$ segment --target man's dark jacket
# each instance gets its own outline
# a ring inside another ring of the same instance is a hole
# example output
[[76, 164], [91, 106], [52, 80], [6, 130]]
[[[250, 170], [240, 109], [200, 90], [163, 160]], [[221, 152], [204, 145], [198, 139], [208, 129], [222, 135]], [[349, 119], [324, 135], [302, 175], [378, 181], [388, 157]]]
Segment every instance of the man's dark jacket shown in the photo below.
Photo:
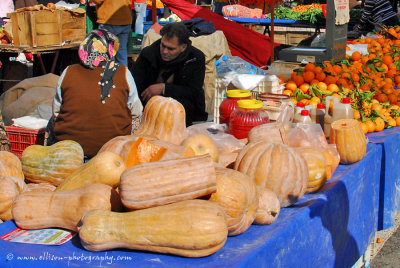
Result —
[[[190, 45], [174, 60], [170, 62], [165, 62], [161, 60], [160, 49], [161, 38], [149, 46], [142, 50], [131, 71], [135, 81], [139, 95], [149, 86], [156, 83], [157, 78], [161, 69], [167, 69], [174, 74], [173, 83], [165, 83], [165, 89], [164, 96], [173, 98], [178, 101], [184, 106], [186, 114], [186, 125], [189, 126], [195, 121], [207, 121], [207, 114], [205, 111], [205, 99], [203, 87], [205, 72], [205, 56], [200, 50]], [[142, 98], [141, 101], [145, 103]]]

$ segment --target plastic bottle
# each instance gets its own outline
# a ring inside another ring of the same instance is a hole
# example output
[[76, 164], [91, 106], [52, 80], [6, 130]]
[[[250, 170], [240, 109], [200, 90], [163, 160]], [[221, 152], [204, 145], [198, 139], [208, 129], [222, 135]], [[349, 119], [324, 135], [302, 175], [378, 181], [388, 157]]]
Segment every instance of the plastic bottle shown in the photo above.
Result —
[[311, 124], [312, 122], [312, 121], [309, 115], [309, 111], [305, 109], [303, 110], [302, 110], [300, 114], [294, 116], [294, 118], [293, 122], [296, 123], [307, 123]]
[[294, 116], [299, 115], [301, 112], [305, 107], [304, 103], [303, 102], [299, 102], [295, 105], [297, 106], [294, 108]]
[[215, 62], [217, 74], [219, 76], [223, 76], [228, 73], [233, 71], [227, 64], [228, 56], [225, 55], [221, 57], [221, 60], [216, 60]]
[[222, 123], [228, 124], [229, 122], [229, 117], [230, 115], [237, 106], [237, 101], [243, 99], [250, 99], [251, 97], [251, 92], [248, 90], [233, 89], [235, 90], [228, 90], [226, 93], [227, 98], [223, 100], [219, 107], [220, 118], [220, 124], [224, 124]]
[[237, 74], [256, 74], [263, 75], [265, 74], [264, 70], [253, 65], [249, 63], [241, 58], [237, 56], [228, 56], [224, 55], [221, 59], [222, 60], [216, 60], [215, 64], [217, 68], [217, 74], [218, 76], [222, 76], [230, 72], [233, 72]]
[[324, 125], [325, 109], [325, 105], [322, 103], [317, 104], [317, 105], [316, 109], [312, 109], [310, 113], [311, 121], [312, 119], [313, 123], [317, 123], [321, 125], [322, 130], [324, 130]]
[[248, 137], [248, 134], [253, 127], [270, 122], [268, 114], [263, 108], [263, 101], [248, 99], [237, 101], [237, 108], [231, 113], [229, 121], [229, 133], [236, 137], [238, 139], [244, 139]]
[[[343, 98], [341, 102], [339, 102], [336, 98], [332, 97], [327, 97], [326, 102], [325, 114], [324, 123], [324, 132], [326, 137], [330, 137], [331, 123], [332, 123], [337, 120], [342, 119], [353, 119], [353, 112], [350, 101], [350, 98]], [[330, 103], [333, 98], [332, 113], [333, 114], [329, 114], [329, 109]]]

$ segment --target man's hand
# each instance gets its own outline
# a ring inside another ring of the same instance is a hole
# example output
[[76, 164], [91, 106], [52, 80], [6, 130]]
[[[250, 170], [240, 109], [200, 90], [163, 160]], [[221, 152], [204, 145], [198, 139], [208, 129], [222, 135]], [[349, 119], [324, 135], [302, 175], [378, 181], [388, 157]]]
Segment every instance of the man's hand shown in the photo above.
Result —
[[355, 32], [359, 32], [360, 31], [362, 27], [358, 24], [354, 26], [353, 31]]
[[147, 102], [150, 98], [156, 95], [162, 95], [164, 91], [165, 87], [165, 84], [163, 83], [157, 83], [159, 84], [155, 84], [151, 85], [142, 92], [141, 96], [143, 99], [143, 100]]

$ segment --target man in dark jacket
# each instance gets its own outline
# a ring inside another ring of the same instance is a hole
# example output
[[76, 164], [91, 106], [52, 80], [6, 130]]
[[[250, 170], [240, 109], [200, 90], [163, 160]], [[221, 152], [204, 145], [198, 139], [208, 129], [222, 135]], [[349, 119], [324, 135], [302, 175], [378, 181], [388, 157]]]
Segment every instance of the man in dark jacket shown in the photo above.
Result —
[[205, 72], [205, 56], [200, 50], [192, 46], [189, 37], [190, 33], [184, 24], [180, 22], [167, 24], [160, 31], [162, 38], [142, 50], [131, 71], [133, 75], [142, 103], [146, 103], [150, 98], [156, 95], [160, 95], [173, 98], [178, 101], [184, 106], [186, 114], [186, 125], [189, 126], [195, 121], [203, 121], [207, 120], [207, 114], [205, 111], [205, 99], [203, 87]]

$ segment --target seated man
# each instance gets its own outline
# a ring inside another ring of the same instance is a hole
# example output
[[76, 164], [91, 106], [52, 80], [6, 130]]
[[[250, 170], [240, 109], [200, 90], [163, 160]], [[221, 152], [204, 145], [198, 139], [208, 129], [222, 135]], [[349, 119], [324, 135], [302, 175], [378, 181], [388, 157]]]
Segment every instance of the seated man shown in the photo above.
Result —
[[164, 26], [160, 32], [162, 38], [142, 50], [131, 71], [135, 80], [138, 92], [143, 103], [145, 103], [152, 97], [156, 95], [160, 95], [173, 98], [178, 101], [184, 106], [186, 113], [186, 125], [189, 126], [195, 121], [203, 121], [207, 120], [207, 114], [205, 111], [205, 99], [203, 87], [205, 72], [205, 56], [200, 50], [192, 46], [189, 37], [189, 31], [183, 23], [171, 23]]

